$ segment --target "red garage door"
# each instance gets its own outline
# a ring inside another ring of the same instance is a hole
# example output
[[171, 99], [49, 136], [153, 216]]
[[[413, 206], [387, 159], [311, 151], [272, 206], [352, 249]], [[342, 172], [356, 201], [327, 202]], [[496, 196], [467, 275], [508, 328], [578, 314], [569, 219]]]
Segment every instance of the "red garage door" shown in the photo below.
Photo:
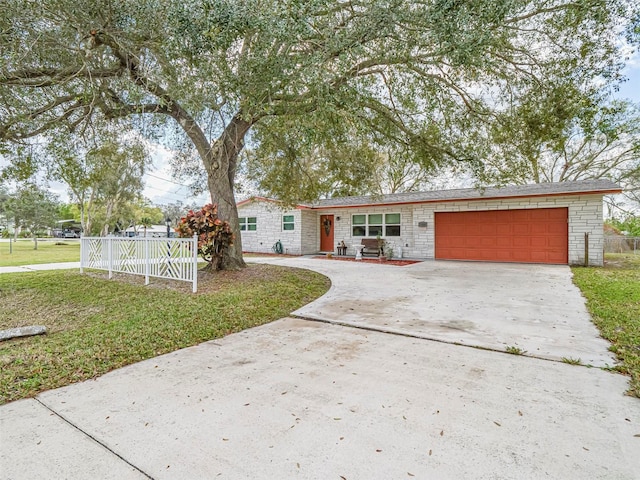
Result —
[[563, 208], [453, 212], [441, 212], [435, 214], [435, 259], [446, 259], [561, 264], [568, 264], [568, 208]]

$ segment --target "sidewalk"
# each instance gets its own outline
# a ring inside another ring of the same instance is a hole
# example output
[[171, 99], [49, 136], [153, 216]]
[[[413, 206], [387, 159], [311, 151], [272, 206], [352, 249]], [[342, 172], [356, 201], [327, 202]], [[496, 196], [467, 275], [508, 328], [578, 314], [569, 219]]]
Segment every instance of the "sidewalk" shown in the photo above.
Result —
[[0, 274], [5, 273], [18, 273], [38, 271], [56, 270], [69, 269], [80, 269], [80, 261], [76, 262], [52, 263], [42, 264], [38, 264], [18, 266], [8, 266], [0, 267]]

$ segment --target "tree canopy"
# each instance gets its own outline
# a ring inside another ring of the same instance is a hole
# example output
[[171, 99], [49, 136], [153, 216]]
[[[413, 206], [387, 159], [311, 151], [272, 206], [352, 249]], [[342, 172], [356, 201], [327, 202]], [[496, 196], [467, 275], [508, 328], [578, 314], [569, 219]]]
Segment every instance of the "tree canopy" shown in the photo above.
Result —
[[57, 198], [46, 189], [33, 184], [26, 184], [19, 187], [14, 195], [11, 195], [8, 200], [7, 210], [12, 217], [14, 228], [22, 227], [28, 230], [31, 234], [34, 241], [34, 249], [37, 249], [37, 236], [44, 230], [53, 227], [58, 216], [59, 202]]
[[[401, 0], [308, 0], [103, 0], [87, 2], [76, 0], [4, 0], [0, 28], [0, 137], [9, 151], [42, 135], [89, 134], [96, 122], [127, 121], [148, 134], [159, 133], [153, 127], [171, 120], [177, 133], [172, 138], [200, 160], [213, 203], [218, 204], [220, 216], [239, 234], [234, 191], [238, 155], [248, 138], [277, 159], [329, 150], [355, 137], [358, 145], [395, 143], [406, 149], [417, 164], [426, 167], [451, 162], [481, 162], [484, 152], [477, 150], [471, 125], [492, 122], [512, 97], [567, 83], [583, 90], [618, 80], [623, 58], [623, 36], [637, 41], [638, 6], [626, 0], [436, 0], [429, 2]], [[239, 235], [224, 263], [231, 267], [243, 265]], [[293, 169], [306, 167], [285, 160], [275, 171], [285, 183]]]

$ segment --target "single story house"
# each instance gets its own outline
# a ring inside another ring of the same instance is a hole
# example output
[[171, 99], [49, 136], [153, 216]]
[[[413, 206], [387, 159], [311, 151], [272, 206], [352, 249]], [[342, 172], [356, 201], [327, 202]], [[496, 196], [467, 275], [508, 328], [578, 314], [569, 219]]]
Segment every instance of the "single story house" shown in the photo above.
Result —
[[253, 197], [238, 203], [243, 249], [248, 252], [270, 253], [275, 243], [280, 240], [284, 253], [297, 255], [336, 252], [339, 244], [344, 240], [348, 255], [355, 255], [355, 245], [362, 244], [362, 239], [382, 237], [397, 257], [424, 259], [472, 260], [529, 263], [584, 264], [586, 254], [590, 265], [603, 266], [603, 195], [621, 193], [621, 187], [607, 179], [526, 185], [479, 189], [475, 188], [324, 199], [311, 204], [285, 208], [279, 201], [262, 197]]

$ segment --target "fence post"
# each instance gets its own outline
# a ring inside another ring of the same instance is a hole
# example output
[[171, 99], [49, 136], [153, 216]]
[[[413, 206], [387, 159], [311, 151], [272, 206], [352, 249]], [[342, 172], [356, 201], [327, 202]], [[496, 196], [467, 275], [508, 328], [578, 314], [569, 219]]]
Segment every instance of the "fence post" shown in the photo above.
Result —
[[143, 243], [144, 241], [144, 248], [145, 270], [145, 285], [149, 285], [149, 270], [150, 266], [149, 251], [149, 239], [145, 238], [144, 237]]
[[585, 232], [584, 237], [584, 266], [587, 267], [589, 266], [589, 233]]
[[80, 273], [82, 274], [84, 270], [83, 268], [84, 264], [84, 237], [82, 233], [81, 232], [80, 241]]
[[113, 265], [112, 242], [113, 238], [111, 237], [107, 237], [107, 241], [108, 269], [108, 278], [112, 280], [113, 274]]
[[198, 280], [198, 235], [197, 233], [193, 235], [192, 255], [193, 255], [192, 261], [193, 263], [193, 283], [192, 292], [195, 293], [197, 292]]

